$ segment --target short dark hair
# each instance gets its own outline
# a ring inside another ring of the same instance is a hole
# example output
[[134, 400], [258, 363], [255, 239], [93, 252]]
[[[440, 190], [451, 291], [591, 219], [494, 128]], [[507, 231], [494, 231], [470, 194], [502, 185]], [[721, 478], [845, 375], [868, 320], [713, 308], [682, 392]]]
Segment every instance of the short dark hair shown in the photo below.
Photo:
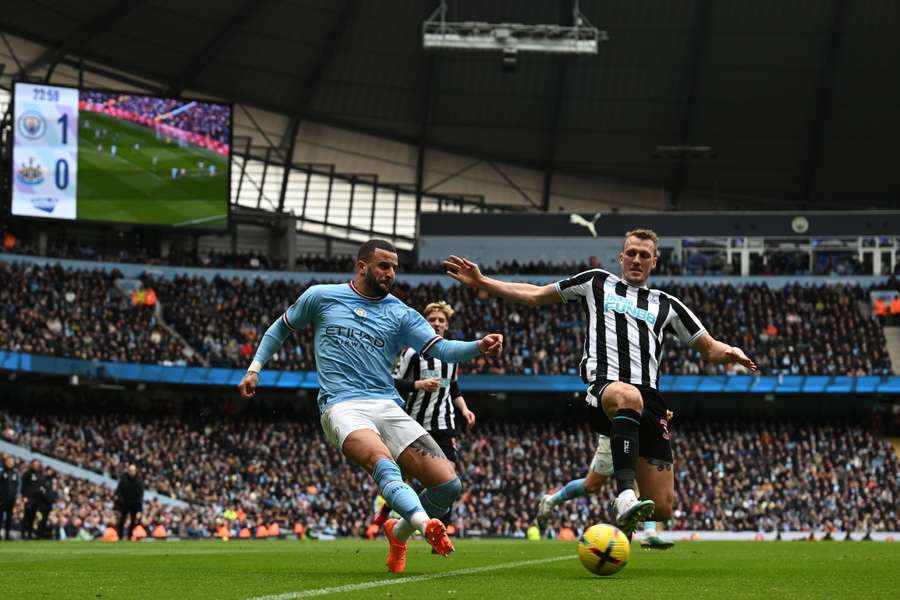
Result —
[[381, 249], [395, 254], [398, 252], [392, 243], [382, 239], [371, 239], [360, 246], [357, 256], [357, 260], [369, 261], [376, 249]]

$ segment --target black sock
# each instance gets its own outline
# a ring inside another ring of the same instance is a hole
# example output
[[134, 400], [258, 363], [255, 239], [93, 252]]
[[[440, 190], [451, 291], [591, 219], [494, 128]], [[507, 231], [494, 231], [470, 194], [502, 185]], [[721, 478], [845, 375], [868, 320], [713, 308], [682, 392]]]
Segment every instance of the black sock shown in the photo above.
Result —
[[619, 409], [611, 421], [610, 436], [614, 469], [614, 475], [617, 486], [617, 495], [627, 489], [635, 490], [636, 465], [639, 453], [638, 443], [641, 414], [633, 409]]

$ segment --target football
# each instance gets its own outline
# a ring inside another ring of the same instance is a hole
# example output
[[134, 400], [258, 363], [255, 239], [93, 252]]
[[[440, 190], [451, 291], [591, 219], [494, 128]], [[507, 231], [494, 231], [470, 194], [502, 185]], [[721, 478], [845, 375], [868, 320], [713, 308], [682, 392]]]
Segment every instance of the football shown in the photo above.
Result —
[[630, 554], [630, 542], [622, 531], [613, 526], [604, 524], [596, 524], [585, 530], [578, 543], [578, 554], [583, 566], [594, 574], [605, 576], [615, 574], [627, 565]]

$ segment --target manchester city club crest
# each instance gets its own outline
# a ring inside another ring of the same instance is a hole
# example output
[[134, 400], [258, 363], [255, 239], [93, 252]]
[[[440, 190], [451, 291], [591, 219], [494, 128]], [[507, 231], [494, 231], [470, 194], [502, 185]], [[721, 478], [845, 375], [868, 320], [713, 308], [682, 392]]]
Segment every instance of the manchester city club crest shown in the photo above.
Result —
[[20, 116], [17, 123], [17, 127], [19, 134], [28, 139], [35, 140], [41, 138], [46, 131], [46, 123], [42, 115], [33, 111], [28, 111]]
[[367, 313], [365, 309], [361, 307], [358, 307], [354, 309], [354, 313], [359, 317], [364, 319], [367, 315]]
[[21, 184], [29, 186], [35, 186], [41, 184], [44, 180], [44, 172], [39, 163], [36, 163], [34, 158], [30, 157], [27, 164], [23, 163], [16, 171], [16, 180]]

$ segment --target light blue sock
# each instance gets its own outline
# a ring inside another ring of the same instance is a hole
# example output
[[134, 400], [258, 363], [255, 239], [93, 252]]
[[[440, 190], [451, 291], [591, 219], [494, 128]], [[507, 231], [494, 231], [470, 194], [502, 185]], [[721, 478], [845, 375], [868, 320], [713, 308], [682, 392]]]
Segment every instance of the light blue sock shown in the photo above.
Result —
[[569, 500], [583, 496], [586, 494], [584, 486], [584, 478], [581, 479], [573, 480], [568, 483], [551, 497], [551, 502], [555, 505], [559, 505]]
[[430, 517], [435, 518], [442, 518], [449, 512], [455, 500], [459, 497], [461, 490], [461, 482], [457, 477], [452, 480], [423, 490], [419, 497], [422, 505]]
[[391, 460], [381, 459], [375, 465], [372, 472], [373, 478], [378, 485], [382, 495], [392, 509], [408, 521], [412, 522], [412, 517], [417, 513], [426, 513], [417, 495], [411, 487], [403, 481], [401, 472], [397, 464]]
[[644, 528], [645, 532], [657, 533], [656, 532], [656, 522], [654, 521], [645, 521], [644, 524]]

